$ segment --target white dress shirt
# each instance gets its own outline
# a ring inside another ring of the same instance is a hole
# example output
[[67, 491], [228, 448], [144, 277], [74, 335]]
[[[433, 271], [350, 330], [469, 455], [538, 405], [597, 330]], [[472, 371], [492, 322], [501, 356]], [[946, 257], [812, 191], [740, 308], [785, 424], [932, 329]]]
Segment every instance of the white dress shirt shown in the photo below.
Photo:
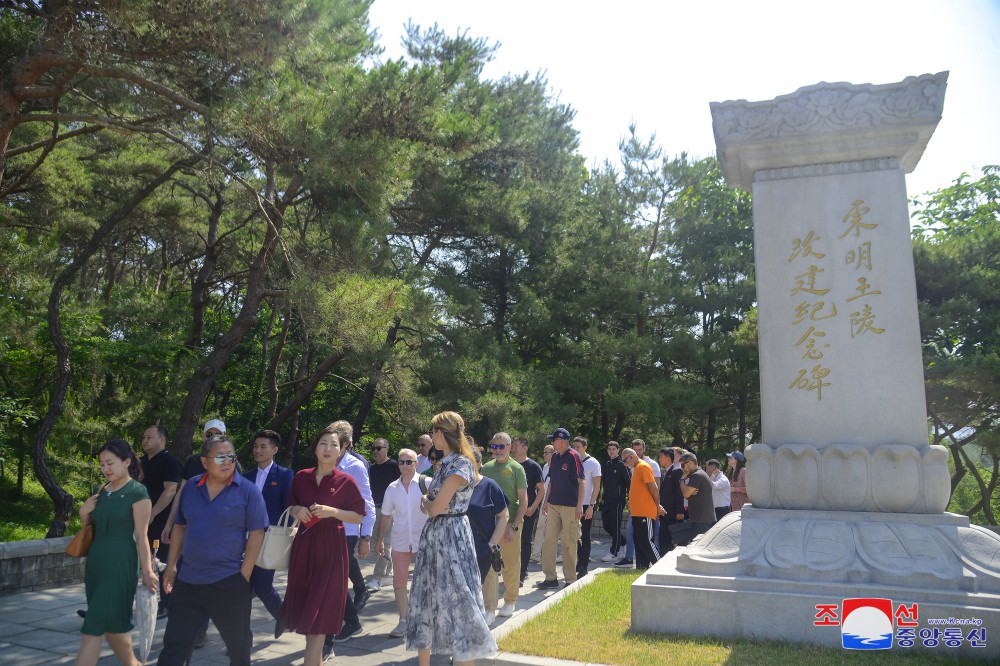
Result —
[[421, 474], [427, 470], [433, 465], [430, 459], [422, 454], [417, 454], [417, 461], [416, 470], [417, 474]]
[[716, 477], [710, 477], [713, 488], [712, 492], [713, 498], [713, 507], [729, 507], [731, 498], [731, 485], [729, 480], [725, 474], [719, 471]]
[[265, 486], [267, 477], [275, 463], [272, 458], [271, 463], [265, 468], [258, 467], [257, 474], [255, 481], [257, 487], [262, 493]]
[[388, 540], [392, 550], [400, 552], [414, 552], [418, 551], [420, 535], [429, 517], [420, 511], [420, 504], [422, 496], [416, 475], [405, 487], [401, 479], [397, 479], [388, 485], [384, 498], [381, 511], [384, 516], [392, 516], [391, 536]]

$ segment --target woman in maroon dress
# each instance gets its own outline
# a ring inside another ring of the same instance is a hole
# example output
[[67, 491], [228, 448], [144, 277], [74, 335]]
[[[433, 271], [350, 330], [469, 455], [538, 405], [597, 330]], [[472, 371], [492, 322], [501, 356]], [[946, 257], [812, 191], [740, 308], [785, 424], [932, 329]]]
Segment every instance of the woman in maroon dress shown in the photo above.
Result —
[[297, 472], [292, 485], [290, 500], [290, 515], [303, 522], [293, 543], [285, 596], [281, 611], [286, 628], [306, 635], [304, 666], [322, 666], [322, 653], [325, 635], [340, 633], [346, 601], [349, 564], [346, 534], [342, 523], [361, 523], [366, 506], [354, 479], [335, 468], [342, 453], [337, 433], [329, 428], [320, 432], [313, 444], [313, 452], [317, 458], [317, 467]]

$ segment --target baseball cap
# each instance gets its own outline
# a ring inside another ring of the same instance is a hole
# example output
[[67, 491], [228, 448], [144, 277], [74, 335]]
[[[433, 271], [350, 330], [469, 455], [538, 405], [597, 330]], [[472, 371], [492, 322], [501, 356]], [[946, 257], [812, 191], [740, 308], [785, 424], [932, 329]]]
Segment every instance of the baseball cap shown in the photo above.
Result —
[[570, 435], [569, 431], [564, 428], [558, 428], [552, 433], [546, 437], [550, 440], [559, 439], [563, 439], [570, 440]]
[[734, 452], [726, 453], [727, 457], [732, 457], [742, 463], [746, 464], [746, 459], [743, 453], [739, 451], [732, 451]]
[[203, 434], [209, 430], [213, 428], [218, 429], [221, 433], [226, 434], [226, 425], [222, 420], [218, 419], [210, 419], [204, 426], [203, 430]]

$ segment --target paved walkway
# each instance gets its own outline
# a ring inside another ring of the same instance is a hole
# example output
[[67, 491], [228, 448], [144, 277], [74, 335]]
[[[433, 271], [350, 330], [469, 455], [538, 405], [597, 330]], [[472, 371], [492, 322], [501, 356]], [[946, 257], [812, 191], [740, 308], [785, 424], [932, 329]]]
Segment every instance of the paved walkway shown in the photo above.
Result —
[[[83, 583], [56, 589], [21, 593], [0, 597], [0, 666], [53, 666], [73, 663], [79, 640], [80, 619], [75, 611], [86, 607]], [[400, 664], [417, 665], [417, 653], [404, 650], [404, 639], [389, 638], [388, 634], [398, 621], [390, 583], [373, 595], [361, 614], [363, 633], [335, 647], [335, 658], [329, 663], [362, 666]], [[255, 638], [252, 659], [254, 664], [280, 666], [301, 665], [305, 641], [301, 635], [287, 633], [277, 640], [273, 638], [274, 621], [260, 603], [255, 600], [252, 607], [252, 628]], [[494, 629], [495, 635], [506, 622], [520, 622], [539, 603], [563, 591], [538, 591], [532, 585], [543, 578], [538, 564], [530, 564], [527, 577], [513, 618], [498, 617]], [[221, 639], [213, 626], [209, 629], [207, 646], [194, 651], [193, 663], [198, 665], [229, 664]], [[607, 539], [593, 543], [591, 571], [608, 566], [599, 559], [608, 553]], [[154, 663], [161, 647], [166, 620], [157, 623], [157, 633], [148, 663]], [[99, 665], [119, 664], [105, 643]], [[281, 571], [275, 578], [276, 589], [283, 593], [286, 575]], [[364, 575], [371, 574], [374, 562], [372, 557], [361, 565]], [[431, 664], [450, 664], [449, 657], [432, 655]], [[561, 579], [561, 563], [557, 569]]]

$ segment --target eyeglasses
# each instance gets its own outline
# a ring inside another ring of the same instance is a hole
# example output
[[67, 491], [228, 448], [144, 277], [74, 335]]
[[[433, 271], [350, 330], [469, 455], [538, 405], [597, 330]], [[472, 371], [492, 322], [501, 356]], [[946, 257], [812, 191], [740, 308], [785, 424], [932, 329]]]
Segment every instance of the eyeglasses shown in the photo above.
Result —
[[373, 447], [373, 451], [385, 450], [389, 447], [378, 446], [374, 446], [376, 447]]
[[502, 450], [506, 448], [506, 444], [491, 444], [490, 448], [493, 450]]
[[416, 461], [412, 460], [399, 460], [398, 463], [399, 466], [403, 466], [416, 465]]
[[221, 465], [227, 462], [236, 462], [238, 456], [234, 453], [229, 454], [222, 454], [211, 457], [209, 459], [216, 464]]

